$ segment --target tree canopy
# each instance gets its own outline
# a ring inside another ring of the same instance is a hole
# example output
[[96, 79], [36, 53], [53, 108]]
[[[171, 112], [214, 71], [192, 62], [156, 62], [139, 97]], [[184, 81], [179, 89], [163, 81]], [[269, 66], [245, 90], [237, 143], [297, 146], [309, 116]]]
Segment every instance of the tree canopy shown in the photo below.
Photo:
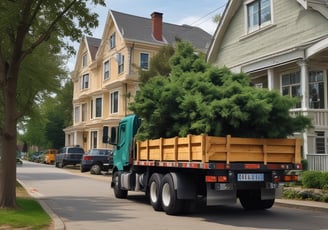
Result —
[[142, 85], [136, 96], [135, 100], [130, 106], [131, 111], [140, 116], [143, 120], [138, 136], [139, 139], [150, 139], [162, 137], [185, 136], [189, 134], [205, 134], [219, 136], [230, 135], [240, 137], [268, 137], [272, 138], [285, 137], [310, 126], [310, 120], [303, 116], [293, 117], [289, 116], [289, 110], [297, 103], [297, 99], [283, 96], [279, 92], [256, 88], [251, 84], [249, 76], [243, 73], [233, 73], [226, 68], [217, 68], [205, 62], [204, 55], [196, 52], [190, 43], [182, 42], [177, 44], [175, 52], [169, 61], [171, 70], [170, 76], [154, 76]]
[[16, 155], [17, 133], [17, 122], [28, 113], [33, 111], [34, 104], [42, 94], [51, 93], [53, 89], [60, 85], [54, 80], [60, 75], [58, 69], [64, 66], [61, 66], [63, 55], [60, 53], [65, 49], [69, 55], [74, 53], [74, 48], [65, 42], [64, 38], [68, 38], [72, 41], [77, 41], [81, 39], [84, 34], [91, 35], [91, 29], [98, 26], [98, 15], [90, 10], [92, 8], [86, 3], [105, 6], [105, 0], [81, 0], [59, 1], [45, 0], [39, 1], [35, 0], [13, 1], [0, 1], [0, 35], [1, 39], [0, 46], [0, 144], [0, 208], [16, 208]]

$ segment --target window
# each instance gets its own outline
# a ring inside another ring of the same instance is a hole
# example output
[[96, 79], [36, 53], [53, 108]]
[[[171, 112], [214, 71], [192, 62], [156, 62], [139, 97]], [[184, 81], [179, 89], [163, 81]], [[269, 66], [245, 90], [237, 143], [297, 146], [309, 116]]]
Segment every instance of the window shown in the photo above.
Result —
[[84, 89], [88, 89], [89, 87], [89, 74], [84, 74], [82, 77], [82, 84], [81, 88]]
[[124, 55], [119, 54], [117, 55], [118, 67], [118, 73], [120, 74], [124, 72]]
[[116, 33], [114, 32], [110, 37], [109, 41], [110, 45], [109, 43], [110, 46], [110, 49], [112, 49], [116, 47]]
[[149, 66], [149, 54], [145, 53], [141, 53], [140, 56], [140, 68], [146, 70], [148, 70]]
[[94, 117], [93, 113], [94, 109], [93, 111], [93, 106], [94, 104], [92, 99], [90, 102], [90, 116], [92, 120]]
[[84, 54], [82, 57], [82, 67], [86, 67], [87, 65], [87, 54]]
[[271, 22], [271, 0], [255, 0], [248, 4], [247, 5], [247, 24], [248, 32], [251, 32], [259, 29], [270, 24]]
[[118, 113], [118, 91], [114, 91], [116, 92], [112, 92], [110, 95], [111, 99], [110, 97], [111, 106], [110, 104], [111, 111], [111, 114], [116, 113]]
[[324, 80], [323, 71], [310, 71], [309, 74], [309, 106], [310, 108], [319, 109], [323, 109], [325, 104], [324, 95]]
[[95, 117], [101, 117], [102, 115], [102, 98], [96, 98], [95, 113]]
[[79, 123], [80, 121], [80, 106], [75, 106], [74, 111], [74, 117], [75, 123]]
[[107, 60], [104, 64], [104, 80], [105, 80], [109, 79], [110, 75], [110, 62], [108, 61]]
[[97, 133], [98, 135], [97, 131], [91, 131], [91, 139], [90, 139], [91, 141], [90, 146], [91, 144], [91, 148], [97, 148]]
[[87, 104], [85, 103], [83, 104], [82, 105], [82, 113], [81, 120], [82, 122], [86, 121], [87, 108]]
[[325, 133], [323, 132], [315, 132], [316, 134], [316, 153], [319, 154], [325, 154]]
[[[282, 83], [282, 95], [288, 95], [292, 97], [300, 97], [301, 95], [300, 76], [300, 72], [292, 72], [294, 73], [290, 73], [282, 75], [281, 81]], [[301, 106], [301, 102], [299, 102], [298, 104], [297, 102], [296, 108], [300, 108]]]

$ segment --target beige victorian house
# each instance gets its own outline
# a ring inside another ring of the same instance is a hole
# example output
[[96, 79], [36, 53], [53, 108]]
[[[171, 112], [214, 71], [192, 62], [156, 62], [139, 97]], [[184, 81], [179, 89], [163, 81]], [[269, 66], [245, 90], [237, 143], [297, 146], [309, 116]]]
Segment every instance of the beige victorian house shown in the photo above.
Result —
[[211, 41], [212, 36], [200, 28], [186, 25], [176, 25], [163, 22], [162, 18], [164, 14], [156, 12], [152, 13], [150, 18], [145, 18], [126, 14], [111, 10], [108, 15], [102, 38], [100, 39], [88, 37], [84, 37], [81, 41], [76, 60], [75, 68], [70, 75], [74, 84], [73, 105], [73, 125], [64, 129], [65, 133], [65, 145], [80, 145], [86, 150], [93, 148], [111, 148], [108, 144], [103, 143], [102, 136], [104, 126], [112, 127], [117, 126], [120, 119], [129, 114], [128, 105], [133, 100], [138, 88], [138, 71], [139, 67], [145, 70], [149, 69], [149, 62], [151, 57], [163, 46], [169, 44], [174, 45], [177, 40], [186, 40], [192, 43], [196, 49], [206, 53]]
[[245, 72], [250, 74], [252, 80], [256, 87], [261, 87], [279, 91], [283, 95], [300, 98], [300, 103], [291, 111], [291, 115], [303, 114], [311, 117], [314, 128], [303, 133], [295, 134], [303, 139], [303, 157], [308, 159], [310, 169], [319, 170], [328, 170], [328, 82], [327, 78], [328, 62], [328, 6], [326, 0], [230, 0], [227, 5], [221, 21], [213, 37], [213, 41], [207, 55], [207, 61], [218, 66], [226, 66], [236, 72]]

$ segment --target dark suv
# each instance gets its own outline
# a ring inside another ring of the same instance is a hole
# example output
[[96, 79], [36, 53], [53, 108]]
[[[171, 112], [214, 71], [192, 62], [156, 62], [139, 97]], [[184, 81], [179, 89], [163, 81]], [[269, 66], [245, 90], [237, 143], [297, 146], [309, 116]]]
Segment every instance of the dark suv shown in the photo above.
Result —
[[80, 164], [83, 154], [85, 153], [83, 148], [76, 146], [74, 147], [65, 147], [61, 149], [60, 150], [58, 154], [56, 154], [55, 161], [55, 166], [61, 168], [67, 165], [73, 165]]
[[101, 171], [106, 171], [107, 173], [109, 169], [113, 166], [112, 161], [112, 154], [113, 154], [112, 150], [104, 149], [91, 149], [88, 151], [83, 155], [80, 167], [80, 171], [83, 172], [90, 171], [91, 174], [97, 174], [97, 175], [101, 173]]

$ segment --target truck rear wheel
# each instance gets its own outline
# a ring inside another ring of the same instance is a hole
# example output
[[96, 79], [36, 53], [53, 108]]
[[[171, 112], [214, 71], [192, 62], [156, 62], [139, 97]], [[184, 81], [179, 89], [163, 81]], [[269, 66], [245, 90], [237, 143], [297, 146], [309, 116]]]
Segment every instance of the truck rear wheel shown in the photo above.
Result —
[[113, 175], [112, 179], [112, 183], [114, 184], [113, 188], [115, 197], [118, 198], [123, 199], [127, 198], [128, 192], [129, 191], [121, 189], [119, 183], [119, 178], [120, 174], [117, 170]]
[[177, 193], [174, 188], [174, 183], [171, 174], [167, 174], [163, 177], [161, 185], [161, 197], [162, 207], [165, 212], [169, 215], [173, 215], [181, 213], [183, 209], [183, 200], [178, 199], [177, 197]]
[[152, 206], [155, 211], [161, 211], [163, 210], [162, 206], [161, 197], [161, 183], [163, 176], [162, 174], [157, 173], [153, 173], [149, 181], [149, 194], [150, 202]]
[[275, 199], [263, 200], [261, 200], [261, 195], [260, 191], [247, 190], [240, 193], [239, 196], [240, 203], [241, 203], [244, 209], [249, 210], [259, 210], [268, 209], [272, 207], [274, 203]]

